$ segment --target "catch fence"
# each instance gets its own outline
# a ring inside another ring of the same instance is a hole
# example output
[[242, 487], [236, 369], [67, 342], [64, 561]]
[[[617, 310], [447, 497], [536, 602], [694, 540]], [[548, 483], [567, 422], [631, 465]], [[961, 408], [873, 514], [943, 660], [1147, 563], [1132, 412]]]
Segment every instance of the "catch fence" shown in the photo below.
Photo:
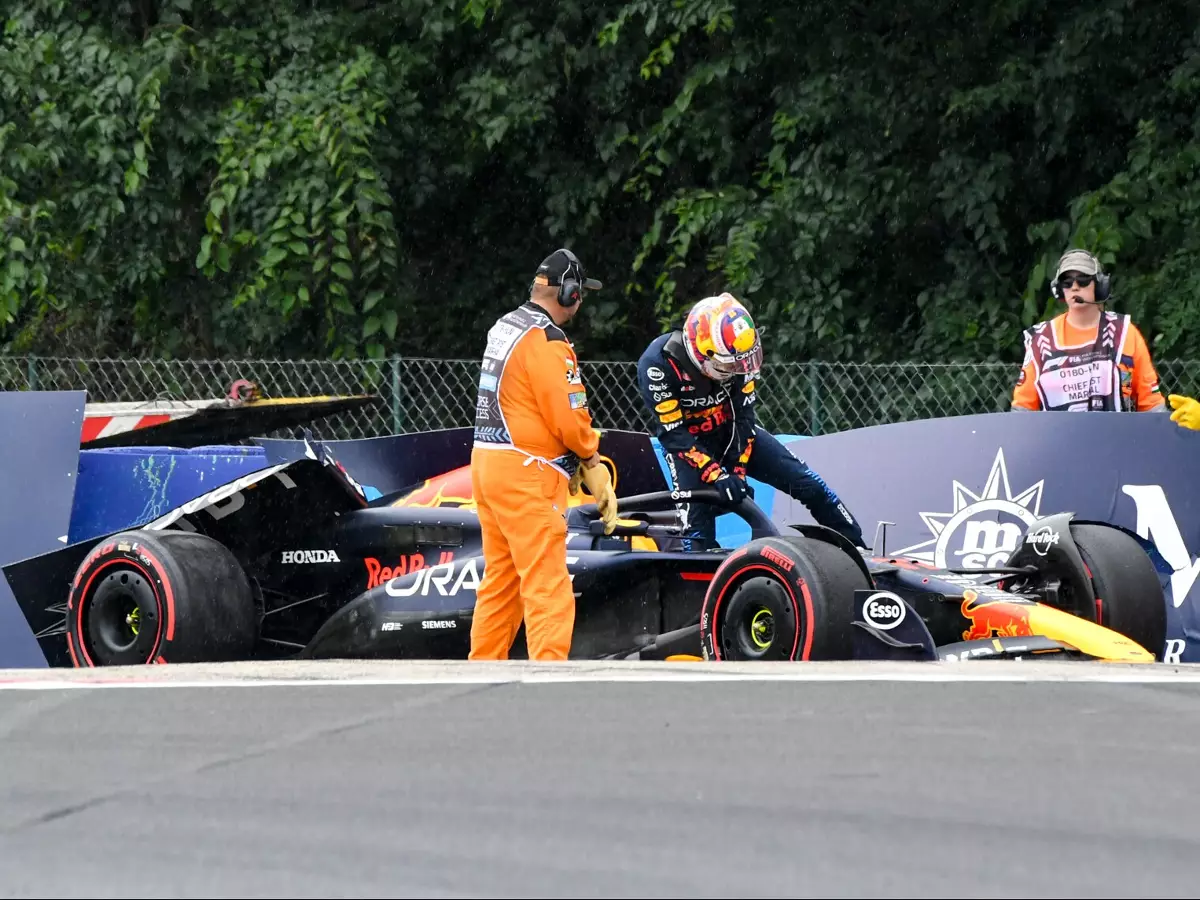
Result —
[[[382, 360], [151, 360], [0, 356], [0, 390], [87, 390], [89, 402], [125, 402], [210, 400], [224, 396], [233, 380], [253, 380], [268, 397], [371, 393], [380, 399], [376, 407], [348, 412], [314, 423], [313, 433], [325, 439], [361, 438], [471, 425], [474, 411], [479, 360], [390, 357]], [[776, 433], [825, 434], [874, 424], [1008, 410], [1018, 366], [1005, 363], [899, 363], [877, 364], [766, 362], [758, 383], [760, 424]], [[582, 367], [593, 417], [599, 427], [647, 431], [652, 424], [638, 396], [635, 362], [584, 361]], [[1200, 360], [1158, 362], [1162, 393], [1200, 393]]]

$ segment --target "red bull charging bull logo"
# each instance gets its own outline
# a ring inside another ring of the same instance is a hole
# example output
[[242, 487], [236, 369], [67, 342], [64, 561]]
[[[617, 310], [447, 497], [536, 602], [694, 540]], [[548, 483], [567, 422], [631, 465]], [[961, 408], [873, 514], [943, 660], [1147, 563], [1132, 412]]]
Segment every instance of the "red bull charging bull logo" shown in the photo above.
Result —
[[960, 608], [962, 615], [972, 624], [963, 633], [963, 640], [984, 639], [994, 637], [1028, 636], [1034, 634], [1030, 621], [1031, 606], [998, 599], [985, 599], [981, 601], [978, 592], [966, 588], [963, 594], [963, 599]]
[[392, 506], [403, 507], [432, 508], [447, 506], [462, 508], [474, 508], [476, 504], [474, 499], [470, 468], [463, 467], [440, 476], [426, 480], [421, 486], [393, 502]]

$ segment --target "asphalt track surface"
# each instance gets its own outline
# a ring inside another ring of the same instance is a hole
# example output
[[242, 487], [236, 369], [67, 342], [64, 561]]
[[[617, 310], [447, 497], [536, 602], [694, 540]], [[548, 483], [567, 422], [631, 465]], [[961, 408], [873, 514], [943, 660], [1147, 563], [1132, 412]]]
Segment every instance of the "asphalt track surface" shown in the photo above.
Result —
[[[757, 897], [761, 896], [1096, 897], [1195, 895], [1200, 877], [1200, 804], [1193, 798], [1200, 773], [1200, 673], [1188, 666], [1102, 667], [983, 663], [723, 668], [699, 664], [581, 667], [403, 667], [379, 665], [259, 668], [150, 667], [129, 673], [1, 672], [0, 737], [0, 897]], [[1069, 673], [1102, 680], [1062, 680]]]

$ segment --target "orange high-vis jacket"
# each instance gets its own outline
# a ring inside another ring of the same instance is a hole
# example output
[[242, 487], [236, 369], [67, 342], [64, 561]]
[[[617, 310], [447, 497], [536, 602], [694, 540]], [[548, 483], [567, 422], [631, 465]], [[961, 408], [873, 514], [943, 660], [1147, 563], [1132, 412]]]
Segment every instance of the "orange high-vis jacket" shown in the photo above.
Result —
[[571, 453], [585, 460], [597, 452], [600, 439], [593, 426], [577, 356], [565, 334], [538, 305], [528, 302], [500, 318], [488, 333], [488, 341], [481, 367], [474, 439], [475, 447], [515, 449], [549, 462], [567, 474], [575, 468], [568, 463]]
[[[1099, 328], [1079, 329], [1068, 322], [1064, 312], [1049, 321], [1027, 330], [1025, 337], [1025, 355], [1012, 398], [1012, 407], [1030, 410], [1044, 409], [1039, 389], [1039, 378], [1052, 378], [1050, 374], [1039, 374], [1038, 357], [1057, 358], [1086, 352], [1096, 344]], [[1164, 406], [1165, 401], [1159, 389], [1159, 379], [1143, 335], [1127, 316], [1115, 317], [1105, 314], [1110, 318], [1123, 320], [1123, 336], [1114, 361], [1124, 405], [1139, 411], [1149, 411]], [[1101, 326], [1108, 320], [1102, 316]]]

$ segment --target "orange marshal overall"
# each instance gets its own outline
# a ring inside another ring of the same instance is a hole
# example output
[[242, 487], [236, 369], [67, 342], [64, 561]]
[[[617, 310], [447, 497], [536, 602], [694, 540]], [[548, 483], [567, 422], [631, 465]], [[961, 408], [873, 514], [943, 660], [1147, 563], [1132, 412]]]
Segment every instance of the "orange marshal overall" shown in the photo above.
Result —
[[561, 330], [536, 304], [526, 303], [500, 318], [490, 329], [480, 375], [471, 465], [473, 493], [481, 525], [485, 570], [477, 595], [471, 635], [470, 659], [505, 659], [524, 619], [530, 660], [564, 660], [569, 655], [575, 616], [574, 597], [566, 560], [566, 518], [569, 480], [579, 460], [595, 455], [600, 439], [593, 426], [574, 348]]

